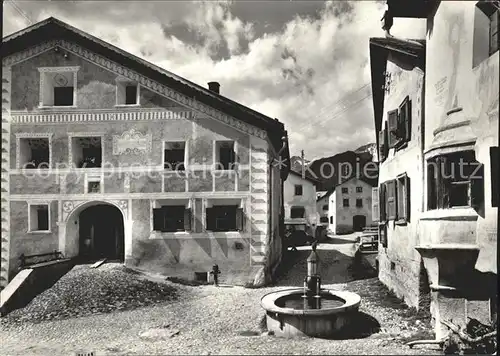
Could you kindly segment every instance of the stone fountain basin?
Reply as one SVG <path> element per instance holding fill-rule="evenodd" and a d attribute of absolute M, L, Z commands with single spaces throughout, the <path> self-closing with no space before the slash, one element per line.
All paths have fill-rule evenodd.
<path fill-rule="evenodd" d="M 298 309 L 283 307 L 276 305 L 277 300 L 288 297 L 296 298 L 303 295 L 303 288 L 293 288 L 274 292 L 264 295 L 261 300 L 261 305 L 266 311 L 266 321 L 268 330 L 274 332 L 275 335 L 281 337 L 296 337 L 303 336 L 327 338 L 333 338 L 340 337 L 348 331 L 349 325 L 353 315 L 357 313 L 361 302 L 361 298 L 358 294 L 346 291 L 338 291 L 322 289 L 320 293 L 322 297 L 331 297 L 340 300 L 344 303 L 338 307 L 317 309 Z"/>

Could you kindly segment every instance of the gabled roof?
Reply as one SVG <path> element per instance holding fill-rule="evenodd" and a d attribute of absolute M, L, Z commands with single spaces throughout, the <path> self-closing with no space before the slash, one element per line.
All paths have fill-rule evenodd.
<path fill-rule="evenodd" d="M 396 62 L 400 65 L 404 65 L 405 69 L 411 69 L 418 67 L 423 71 L 425 70 L 426 44 L 425 40 L 409 40 L 392 37 L 386 37 L 382 38 L 370 38 L 369 44 L 372 86 L 372 91 L 374 115 L 376 134 L 381 130 L 383 114 L 385 75 L 388 59 Z M 376 137 L 378 148 L 378 133 Z"/>
<path fill-rule="evenodd" d="M 64 40 L 78 44 L 87 49 L 135 71 L 142 75 L 160 83 L 178 92 L 225 113 L 237 119 L 261 129 L 267 132 L 270 142 L 278 152 L 285 142 L 286 146 L 282 153 L 282 157 L 288 162 L 289 158 L 288 137 L 283 123 L 269 117 L 214 92 L 166 70 L 123 50 L 53 17 L 51 17 L 3 38 L 0 53 L 3 58 L 50 40 Z"/>
<path fill-rule="evenodd" d="M 289 173 L 298 176 L 303 179 L 307 180 L 314 184 L 318 184 L 316 183 L 320 182 L 316 179 L 310 176 L 309 174 L 305 173 L 303 178 L 302 172 L 299 172 L 291 169 Z"/>
<path fill-rule="evenodd" d="M 328 190 L 321 196 L 317 198 L 317 202 L 318 201 L 332 194 L 336 189 L 338 187 L 344 184 L 345 183 L 350 181 L 355 178 L 373 187 L 374 185 L 373 186 L 374 183 L 365 177 L 360 176 L 360 177 L 353 176 L 348 179 L 345 180 L 341 183 L 334 186 Z"/>

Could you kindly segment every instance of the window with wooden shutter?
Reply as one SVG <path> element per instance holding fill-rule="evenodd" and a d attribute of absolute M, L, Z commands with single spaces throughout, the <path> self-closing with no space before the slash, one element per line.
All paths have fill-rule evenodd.
<path fill-rule="evenodd" d="M 157 209 L 153 209 L 153 230 L 156 231 L 163 231 L 164 227 L 164 211 L 160 208 L 155 208 Z"/>
<path fill-rule="evenodd" d="M 484 165 L 478 162 L 475 162 L 473 172 L 470 177 L 471 202 L 470 206 L 476 210 L 480 209 L 484 201 Z"/>
<path fill-rule="evenodd" d="M 385 223 L 383 224 L 379 224 L 378 229 L 379 237 L 379 241 L 381 245 L 385 248 L 387 248 L 387 227 Z"/>
<path fill-rule="evenodd" d="M 399 222 L 409 222 L 410 202 L 410 197 L 409 192 L 410 186 L 408 177 L 405 173 L 397 178 L 397 194 L 396 192 L 397 200 L 397 216 Z"/>
<path fill-rule="evenodd" d="M 384 161 L 386 157 L 385 152 L 385 131 L 383 128 L 379 133 L 379 161 L 382 162 Z"/>
<path fill-rule="evenodd" d="M 398 143 L 401 144 L 407 142 L 411 140 L 411 101 L 408 95 L 402 103 L 399 108 L 398 121 L 398 130 L 397 134 L 398 138 Z"/>
<path fill-rule="evenodd" d="M 499 199 L 499 187 L 500 183 L 499 178 L 499 167 L 500 157 L 499 153 L 500 149 L 497 145 L 497 147 L 490 147 L 490 153 L 491 187 L 491 201 L 492 207 L 498 207 Z"/>
<path fill-rule="evenodd" d="M 395 180 L 390 180 L 392 181 L 387 182 L 387 192 L 386 209 L 387 219 L 390 220 L 396 220 L 397 218 L 397 201 L 396 184 Z"/>
<path fill-rule="evenodd" d="M 388 112 L 387 116 L 388 130 L 388 147 L 390 148 L 394 148 L 399 143 L 398 130 L 398 110 L 395 110 Z"/>
<path fill-rule="evenodd" d="M 244 231 L 244 218 L 243 209 L 241 208 L 237 208 L 236 213 L 236 229 L 239 231 Z"/>
<path fill-rule="evenodd" d="M 188 208 L 184 210 L 184 222 L 183 220 L 184 226 L 184 230 L 187 231 L 191 231 L 191 218 L 192 216 L 191 209 Z"/>
<path fill-rule="evenodd" d="M 377 187 L 373 187 L 372 190 L 372 221 L 376 222 L 380 221 L 379 201 L 379 188 Z"/>
<path fill-rule="evenodd" d="M 382 183 L 379 187 L 379 213 L 380 211 L 379 217 L 379 221 L 381 222 L 385 222 L 387 217 L 386 210 L 386 183 Z"/>

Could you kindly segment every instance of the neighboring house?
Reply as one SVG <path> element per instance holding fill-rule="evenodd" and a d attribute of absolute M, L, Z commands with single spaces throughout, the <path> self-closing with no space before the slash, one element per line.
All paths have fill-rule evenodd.
<path fill-rule="evenodd" d="M 388 38 L 374 38 L 370 40 L 373 100 L 377 138 L 379 144 L 380 170 L 379 199 L 381 243 L 379 250 L 379 278 L 412 306 L 420 307 L 420 298 L 426 283 L 431 295 L 430 309 L 434 318 L 437 339 L 445 336 L 448 331 L 440 321 L 451 320 L 463 327 L 470 316 L 488 324 L 497 319 L 497 262 L 498 206 L 499 54 L 498 50 L 499 2 L 452 2 L 436 1 L 396 2 L 390 1 L 387 6 L 394 17 L 427 19 L 427 40 L 418 42 Z M 425 272 L 418 266 L 423 263 Z"/>
<path fill-rule="evenodd" d="M 328 227 L 329 220 L 328 213 L 328 207 L 329 209 L 327 191 L 322 191 L 320 195 L 317 194 L 317 199 L 316 203 L 319 220 L 318 224 L 324 226 Z"/>
<path fill-rule="evenodd" d="M 357 178 L 352 178 L 326 192 L 324 196 L 317 200 L 322 203 L 322 210 L 328 205 L 327 209 L 328 223 L 328 231 L 333 234 L 345 234 L 360 231 L 365 227 L 372 224 L 372 185 L 364 180 Z"/>
<path fill-rule="evenodd" d="M 314 237 L 315 230 L 317 223 L 316 196 L 315 180 L 298 172 L 291 170 L 284 184 L 284 200 L 285 222 L 286 225 L 306 225 L 306 231 Z"/>
<path fill-rule="evenodd" d="M 259 285 L 269 280 L 282 255 L 281 236 L 284 226 L 282 206 L 283 183 L 288 173 L 287 168 L 273 163 L 273 159 L 288 162 L 287 134 L 283 124 L 219 95 L 219 83 L 209 83 L 210 91 L 164 70 L 54 18 L 50 18 L 2 39 L 2 244 L 1 285 L 5 286 L 18 271 L 20 254 L 38 254 L 59 250 L 66 257 L 78 257 L 82 260 L 105 258 L 122 261 L 128 265 L 172 275 L 192 277 L 194 271 L 208 271 L 217 263 L 227 283 L 253 283 Z"/>

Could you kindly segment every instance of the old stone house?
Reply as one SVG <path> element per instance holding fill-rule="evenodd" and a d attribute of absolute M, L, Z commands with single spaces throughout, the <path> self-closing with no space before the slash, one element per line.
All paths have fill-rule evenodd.
<path fill-rule="evenodd" d="M 284 184 L 284 197 L 285 225 L 293 225 L 300 229 L 304 229 L 313 236 L 315 236 L 315 228 L 317 225 L 318 221 L 316 206 L 316 187 L 317 181 L 310 177 L 304 174 L 304 176 L 299 172 L 291 170 Z"/>
<path fill-rule="evenodd" d="M 445 2 L 426 0 L 413 3 L 388 1 L 389 11 L 395 18 L 420 18 L 427 23 L 426 39 L 421 41 L 404 40 L 391 37 L 370 39 L 370 55 L 372 74 L 373 103 L 380 160 L 379 209 L 380 216 L 379 278 L 412 306 L 418 306 L 423 293 L 429 292 L 437 339 L 443 337 L 447 331 L 440 320 L 451 320 L 463 326 L 471 316 L 486 323 L 497 319 L 496 265 L 498 222 L 498 145 L 499 59 L 498 44 L 499 2 Z"/>
<path fill-rule="evenodd" d="M 85 261 L 106 258 L 144 269 L 191 278 L 194 271 L 209 271 L 214 263 L 219 265 L 221 276 L 228 283 L 265 283 L 281 260 L 281 247 L 283 182 L 288 174 L 286 166 L 278 163 L 289 161 L 287 134 L 283 124 L 220 95 L 218 82 L 211 82 L 208 90 L 158 67 L 54 18 L 50 18 L 4 38 L 2 46 L 2 233 L 1 285 L 5 286 L 19 270 L 19 256 L 59 251 L 65 256 Z"/>
<path fill-rule="evenodd" d="M 328 232 L 332 234 L 347 234 L 356 231 L 361 231 L 363 228 L 372 224 L 372 185 L 363 179 L 354 177 L 347 180 L 327 191 L 323 196 L 318 199 L 318 202 L 322 202 L 322 209 L 327 211 L 328 221 Z"/>

